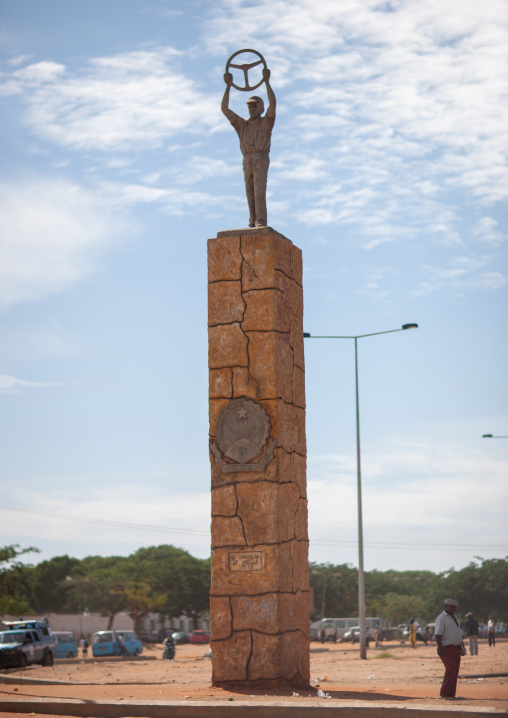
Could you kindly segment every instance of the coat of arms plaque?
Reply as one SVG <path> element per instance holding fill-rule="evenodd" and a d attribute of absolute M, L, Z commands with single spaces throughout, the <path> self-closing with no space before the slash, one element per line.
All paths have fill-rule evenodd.
<path fill-rule="evenodd" d="M 218 418 L 216 428 L 216 442 L 211 442 L 211 450 L 224 473 L 244 471 L 262 471 L 273 458 L 277 439 L 272 439 L 267 446 L 270 433 L 270 421 L 263 407 L 258 403 L 246 397 L 240 397 L 230 401 L 221 411 Z M 259 461 L 253 462 L 257 457 Z"/>

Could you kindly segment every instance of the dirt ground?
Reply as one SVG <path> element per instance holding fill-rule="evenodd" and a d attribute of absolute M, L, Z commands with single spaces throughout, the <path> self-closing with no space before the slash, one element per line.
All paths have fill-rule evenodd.
<path fill-rule="evenodd" d="M 242 700 L 266 702 L 272 700 L 293 702 L 316 701 L 318 688 L 335 700 L 381 702 L 409 705 L 413 704 L 442 707 L 447 704 L 508 709 L 508 639 L 489 648 L 486 642 L 480 641 L 478 657 L 465 656 L 462 660 L 456 701 L 447 701 L 438 697 L 444 669 L 433 644 L 419 644 L 417 649 L 397 642 L 387 642 L 379 649 L 369 649 L 367 661 L 360 659 L 358 645 L 311 643 L 311 688 L 306 690 L 281 689 L 268 691 L 252 688 L 236 690 L 211 687 L 211 660 L 205 656 L 209 646 L 178 645 L 175 661 L 162 661 L 162 645 L 152 645 L 144 648 L 143 656 L 137 660 L 117 658 L 96 660 L 92 658 L 57 661 L 52 668 L 30 667 L 24 670 L 0 672 L 0 676 L 35 678 L 71 682 L 67 685 L 49 684 L 42 685 L 18 684 L 0 684 L 0 699 L 23 700 L 32 697 L 122 700 L 195 701 Z M 13 716 L 0 712 L 0 716 Z"/>

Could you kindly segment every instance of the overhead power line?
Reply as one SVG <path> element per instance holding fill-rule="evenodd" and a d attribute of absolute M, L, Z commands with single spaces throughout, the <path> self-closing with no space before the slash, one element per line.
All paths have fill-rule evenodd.
<path fill-rule="evenodd" d="M 372 542 L 364 541 L 365 547 L 380 549 L 395 549 L 400 550 L 404 549 L 413 550 L 452 551 L 480 552 L 485 551 L 504 551 L 508 552 L 508 546 L 503 546 L 498 544 L 452 545 L 447 544 L 445 548 L 441 544 L 423 543 L 410 543 L 406 542 L 402 543 L 392 542 Z M 314 545 L 320 545 L 350 547 L 356 547 L 358 542 L 352 541 L 347 541 L 321 540 L 317 539 L 310 542 Z"/>
<path fill-rule="evenodd" d="M 209 535 L 210 531 L 191 530 L 165 526 L 148 525 L 103 519 L 79 517 L 40 510 L 26 509 L 15 507 L 1 506 L 0 510 L 4 510 L 46 516 L 66 520 L 109 526 L 113 527 L 155 531 L 173 533 L 180 533 L 192 535 Z"/>
<path fill-rule="evenodd" d="M 57 519 L 121 528 L 168 533 L 176 533 L 199 536 L 210 536 L 210 531 L 185 529 L 167 526 L 148 525 L 122 521 L 82 517 L 40 510 L 22 508 L 18 507 L 2 506 L 0 510 L 17 512 L 51 517 Z M 487 551 L 508 551 L 508 546 L 497 544 L 447 544 L 443 548 L 442 544 L 422 543 L 372 542 L 366 541 L 365 546 L 371 548 L 400 550 L 404 549 L 413 550 L 456 551 L 478 552 Z M 311 544 L 321 546 L 356 547 L 357 543 L 353 540 L 341 540 L 311 539 Z"/>

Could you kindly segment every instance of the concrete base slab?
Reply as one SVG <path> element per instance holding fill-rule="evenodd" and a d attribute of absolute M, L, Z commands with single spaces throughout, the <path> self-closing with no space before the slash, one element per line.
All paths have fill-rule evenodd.
<path fill-rule="evenodd" d="M 181 701 L 175 702 L 118 700 L 114 701 L 74 700 L 61 700 L 39 698 L 32 700 L 0 700 L 0 712 L 5 713 L 55 715 L 60 715 L 90 718 L 122 718 L 127 715 L 134 718 L 284 718 L 370 718 L 433 718 L 490 718 L 494 716 L 507 715 L 507 711 L 490 708 L 481 708 L 450 705 L 435 707 L 420 706 L 415 704 L 409 706 L 387 703 L 380 704 L 372 703 L 366 705 L 360 701 L 329 701 L 325 700 L 300 705 L 293 703 L 273 702 L 262 704 L 252 701 L 225 701 L 205 702 Z"/>

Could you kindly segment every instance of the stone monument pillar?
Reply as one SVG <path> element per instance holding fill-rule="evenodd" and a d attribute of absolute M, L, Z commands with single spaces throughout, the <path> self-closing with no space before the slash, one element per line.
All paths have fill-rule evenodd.
<path fill-rule="evenodd" d="M 208 244 L 209 405 L 212 488 L 212 557 L 211 618 L 212 678 L 214 685 L 239 684 L 266 687 L 283 686 L 306 687 L 309 683 L 309 643 L 310 639 L 306 467 L 302 265 L 301 250 L 270 227 L 220 232 Z"/>

